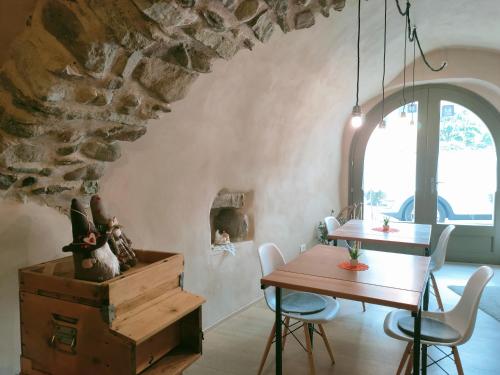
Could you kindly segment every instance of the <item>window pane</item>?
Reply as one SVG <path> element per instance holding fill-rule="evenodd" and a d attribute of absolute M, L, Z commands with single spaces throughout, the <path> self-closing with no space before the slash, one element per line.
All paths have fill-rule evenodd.
<path fill-rule="evenodd" d="M 418 107 L 417 102 L 405 106 L 405 116 L 402 116 L 403 107 L 398 108 L 385 117 L 386 128 L 377 127 L 373 132 L 368 142 L 365 155 L 363 179 L 364 203 L 364 218 L 382 222 L 384 216 L 389 216 L 392 221 L 414 221 L 414 203 L 416 168 L 416 158 Z"/>
<path fill-rule="evenodd" d="M 496 152 L 492 136 L 487 127 L 480 118 L 471 111 L 461 105 L 446 101 L 441 101 L 438 171 L 437 182 L 438 199 L 437 222 L 461 224 L 466 225 L 493 225 L 494 199 L 496 188 L 496 165 L 497 161 Z"/>

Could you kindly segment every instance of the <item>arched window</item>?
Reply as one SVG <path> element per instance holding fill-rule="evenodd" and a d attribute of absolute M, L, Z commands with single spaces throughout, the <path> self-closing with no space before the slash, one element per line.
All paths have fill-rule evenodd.
<path fill-rule="evenodd" d="M 402 106 L 402 92 L 389 97 L 385 105 L 390 111 L 385 117 L 384 126 L 380 126 L 381 111 L 380 104 L 367 114 L 365 126 L 356 133 L 351 147 L 350 198 L 352 202 L 364 201 L 364 218 L 380 221 L 387 215 L 394 221 L 406 221 L 433 224 L 433 240 L 437 237 L 446 224 L 458 225 L 453 238 L 464 237 L 451 242 L 450 258 L 459 260 L 480 261 L 487 259 L 500 260 L 500 241 L 496 244 L 495 238 L 500 226 L 496 220 L 499 205 L 496 199 L 498 168 L 495 140 L 500 139 L 499 113 L 494 107 L 474 93 L 449 85 L 427 85 L 416 88 L 414 102 Z"/>

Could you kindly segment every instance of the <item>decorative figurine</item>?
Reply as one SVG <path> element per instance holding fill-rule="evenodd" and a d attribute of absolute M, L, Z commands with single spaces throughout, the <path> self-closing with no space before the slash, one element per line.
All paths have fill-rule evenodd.
<path fill-rule="evenodd" d="M 120 268 L 118 260 L 111 250 L 108 244 L 108 235 L 99 233 L 93 224 L 88 218 L 84 208 L 77 199 L 73 199 L 71 206 L 71 218 L 73 238 L 73 242 L 63 248 L 63 252 L 72 252 L 75 272 L 75 278 L 83 280 L 98 282 L 102 282 L 117 276 L 120 274 Z"/>
<path fill-rule="evenodd" d="M 120 269 L 123 271 L 127 270 L 137 264 L 137 259 L 132 247 L 132 243 L 122 230 L 122 227 L 116 218 L 108 215 L 104 207 L 102 200 L 99 195 L 94 195 L 91 199 L 90 203 L 94 224 L 101 235 L 108 234 L 108 243 L 111 249 L 118 259 L 120 264 Z"/>
<path fill-rule="evenodd" d="M 214 242 L 216 245 L 220 245 L 229 244 L 230 242 L 230 238 L 229 234 L 224 231 L 223 230 L 221 234 L 218 228 L 215 233 L 215 237 Z"/>

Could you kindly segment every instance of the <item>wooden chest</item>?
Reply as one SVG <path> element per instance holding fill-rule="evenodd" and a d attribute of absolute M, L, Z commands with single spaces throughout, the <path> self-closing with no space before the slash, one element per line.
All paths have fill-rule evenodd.
<path fill-rule="evenodd" d="M 25 268 L 19 271 L 22 356 L 21 354 L 21 374 L 30 375 L 48 374 L 53 375 L 134 375 L 179 374 L 202 355 L 202 321 L 201 306 L 204 302 L 203 298 L 183 290 L 183 270 L 184 262 L 182 254 L 135 250 L 140 264 L 117 277 L 102 283 L 74 280 L 72 256 Z"/>

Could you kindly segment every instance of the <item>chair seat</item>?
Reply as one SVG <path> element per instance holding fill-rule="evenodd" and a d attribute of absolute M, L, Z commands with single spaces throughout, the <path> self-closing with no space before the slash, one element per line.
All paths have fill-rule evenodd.
<path fill-rule="evenodd" d="M 463 337 L 459 330 L 444 320 L 439 319 L 440 316 L 444 318 L 444 313 L 434 313 L 422 311 L 421 340 L 423 344 L 430 345 L 439 345 L 452 346 L 462 341 Z M 403 310 L 395 310 L 387 314 L 384 323 L 384 332 L 391 337 L 401 340 L 409 341 L 413 341 L 413 335 L 414 321 L 409 311 Z"/>
<path fill-rule="evenodd" d="M 292 292 L 282 297 L 282 311 L 289 313 L 295 313 L 303 315 L 308 315 L 321 312 L 326 308 L 328 302 L 326 298 L 320 295 L 311 293 L 303 292 Z"/>
<path fill-rule="evenodd" d="M 282 315 L 293 319 L 302 321 L 308 323 L 319 324 L 323 324 L 328 322 L 335 318 L 338 312 L 340 307 L 339 302 L 335 299 L 331 297 L 322 295 L 318 295 L 326 301 L 326 305 L 324 309 L 318 312 L 310 313 L 307 314 L 293 313 L 282 311 Z M 271 310 L 275 311 L 275 299 L 273 298 L 267 301 L 268 305 Z M 286 298 L 286 296 L 295 293 L 300 294 L 305 292 L 299 292 L 284 290 L 284 296 L 282 300 Z"/>
<path fill-rule="evenodd" d="M 421 339 L 431 341 L 446 343 L 451 343 L 458 340 L 462 337 L 459 332 L 449 325 L 440 321 L 434 319 L 423 317 L 421 321 Z M 397 324 L 401 331 L 411 336 L 414 336 L 414 317 L 409 316 L 399 319 Z"/>

